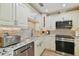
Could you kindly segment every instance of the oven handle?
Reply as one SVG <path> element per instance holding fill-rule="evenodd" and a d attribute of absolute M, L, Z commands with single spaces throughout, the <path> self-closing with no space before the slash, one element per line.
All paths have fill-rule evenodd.
<path fill-rule="evenodd" d="M 20 52 L 21 53 L 25 52 L 24 51 L 29 49 L 33 47 L 31 46 Z"/>

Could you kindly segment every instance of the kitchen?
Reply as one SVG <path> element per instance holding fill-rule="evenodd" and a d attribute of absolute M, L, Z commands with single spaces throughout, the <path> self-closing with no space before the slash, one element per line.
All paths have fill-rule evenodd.
<path fill-rule="evenodd" d="M 0 3 L 0 56 L 79 56 L 79 26 L 78 27 L 79 23 L 79 3 Z"/>

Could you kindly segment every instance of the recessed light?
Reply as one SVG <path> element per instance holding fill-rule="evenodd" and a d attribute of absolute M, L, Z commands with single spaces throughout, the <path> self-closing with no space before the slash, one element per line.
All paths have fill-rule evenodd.
<path fill-rule="evenodd" d="M 66 7 L 66 4 L 62 4 L 63 7 Z"/>

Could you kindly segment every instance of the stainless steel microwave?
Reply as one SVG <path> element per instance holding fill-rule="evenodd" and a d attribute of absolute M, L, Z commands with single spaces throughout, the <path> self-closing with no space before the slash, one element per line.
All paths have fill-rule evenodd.
<path fill-rule="evenodd" d="M 69 21 L 57 21 L 56 24 L 56 29 L 71 29 L 72 27 L 72 20 L 67 20 Z"/>

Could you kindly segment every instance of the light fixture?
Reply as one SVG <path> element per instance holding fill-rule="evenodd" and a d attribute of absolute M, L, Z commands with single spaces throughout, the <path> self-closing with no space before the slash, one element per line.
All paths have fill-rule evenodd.
<path fill-rule="evenodd" d="M 62 4 L 63 7 L 66 7 L 66 4 Z"/>

